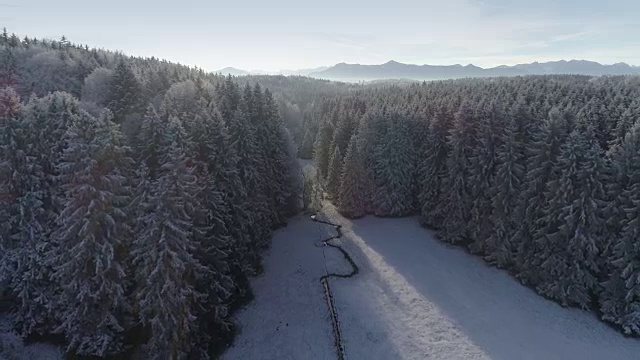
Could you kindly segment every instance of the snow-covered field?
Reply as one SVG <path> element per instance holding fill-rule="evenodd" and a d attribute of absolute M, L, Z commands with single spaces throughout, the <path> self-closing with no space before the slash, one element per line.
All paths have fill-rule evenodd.
<path fill-rule="evenodd" d="M 325 216 L 331 221 L 343 224 L 344 238 L 334 241 L 347 249 L 360 268 L 360 273 L 351 279 L 330 279 L 340 322 L 346 357 L 352 359 L 640 359 L 640 340 L 627 338 L 596 319 L 594 315 L 575 309 L 567 309 L 543 298 L 519 283 L 503 271 L 487 266 L 481 259 L 438 241 L 413 218 L 385 219 L 370 217 L 352 221 L 344 219 L 329 206 L 325 210 Z M 236 316 L 242 330 L 232 348 L 225 353 L 224 359 L 336 359 L 327 307 L 318 278 L 325 272 L 325 258 L 328 271 L 340 271 L 348 267 L 337 250 L 315 247 L 314 242 L 333 231 L 332 227 L 312 222 L 305 217 L 298 217 L 277 233 L 265 261 L 265 273 L 254 281 L 256 300 Z"/>

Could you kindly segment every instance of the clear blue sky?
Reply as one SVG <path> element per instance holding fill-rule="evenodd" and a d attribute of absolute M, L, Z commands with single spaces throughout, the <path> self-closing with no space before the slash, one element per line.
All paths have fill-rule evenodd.
<path fill-rule="evenodd" d="M 174 1 L 154 0 L 110 0 L 106 1 L 72 0 L 0 0 L 0 25 L 20 35 L 57 38 L 64 34 L 72 41 L 122 51 L 131 55 L 154 56 L 214 70 L 228 66 L 249 69 L 277 70 L 315 67 L 343 62 L 369 64 L 382 63 L 392 59 L 401 62 L 424 64 L 472 63 L 483 67 L 527 62 L 566 59 L 586 59 L 607 63 L 624 62 L 640 66 L 640 0 L 528 0 L 470 0 L 376 1 L 320 0 L 311 2 L 302 0 L 241 1 L 189 0 Z"/>

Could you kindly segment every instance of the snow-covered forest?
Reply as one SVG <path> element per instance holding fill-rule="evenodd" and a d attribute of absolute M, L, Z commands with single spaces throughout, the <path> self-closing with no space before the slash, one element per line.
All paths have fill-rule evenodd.
<path fill-rule="evenodd" d="M 436 230 L 441 241 L 464 247 L 493 265 L 505 269 L 541 294 L 562 304 L 591 310 L 627 334 L 640 334 L 640 131 L 640 79 L 636 77 L 535 76 L 527 77 L 433 82 L 403 87 L 388 87 L 328 98 L 313 109 L 306 127 L 306 144 L 301 148 L 311 147 L 328 194 L 343 215 L 354 219 L 367 214 L 390 217 L 419 214 L 423 225 Z"/>
<path fill-rule="evenodd" d="M 217 357 L 231 344 L 238 331 L 233 314 L 252 300 L 251 279 L 263 272 L 262 252 L 270 246 L 272 234 L 300 210 L 301 196 L 310 210 L 331 209 L 329 218 L 345 224 L 346 246 L 364 253 L 355 257 L 360 262 L 374 255 L 345 218 L 418 216 L 423 227 L 434 230 L 441 241 L 465 248 L 558 304 L 588 310 L 620 331 L 619 335 L 640 336 L 640 77 L 536 76 L 410 83 L 345 84 L 296 76 L 225 76 L 155 58 L 136 57 L 61 40 L 21 39 L 5 31 L 0 36 L 0 320 L 0 358 L 31 358 L 25 344 L 42 341 L 56 344 L 71 358 L 187 359 Z M 303 300 L 281 312 L 294 320 L 313 303 L 308 319 L 325 319 L 319 276 L 328 258 L 313 258 L 316 247 L 300 241 L 318 236 L 312 223 L 296 217 L 287 234 L 277 233 L 292 248 L 275 247 L 279 273 L 298 277 L 257 282 L 261 290 L 280 302 L 285 296 Z M 338 308 L 360 293 L 370 294 L 377 270 L 401 285 L 406 298 L 412 285 L 393 272 L 423 267 L 402 264 L 395 269 L 378 258 L 363 274 L 368 283 L 359 287 L 336 286 Z M 416 295 L 412 305 L 395 312 L 413 326 L 426 318 L 405 311 L 433 309 Z M 437 246 L 429 234 L 424 247 L 466 266 L 465 259 Z M 420 248 L 414 238 L 422 232 L 402 221 L 412 239 L 397 240 L 412 247 L 396 252 L 403 255 Z M 378 232 L 388 233 L 394 219 L 369 218 L 353 223 L 376 229 L 376 220 L 385 223 Z M 346 336 L 361 336 L 365 315 L 345 325 Z M 245 337 L 231 354 L 263 353 Z M 388 254 L 391 240 L 359 229 Z M 332 357 L 330 339 L 321 339 L 312 350 Z M 251 335 L 264 331 L 246 317 L 239 318 Z M 303 172 L 295 158 L 313 159 L 313 171 Z M 282 311 L 281 303 L 256 305 L 271 312 Z M 330 333 L 328 323 L 314 327 L 322 337 Z M 311 258 L 307 271 L 293 265 Z M 462 336 L 446 320 L 450 336 Z M 350 349 L 355 355 L 378 349 Z M 293 338 L 305 329 L 291 327 Z M 333 213 L 327 197 L 342 216 Z M 510 284 L 502 279 L 487 284 Z M 431 338 L 420 344 L 431 347 Z M 470 294 L 482 287 L 475 283 Z M 383 293 L 391 298 L 394 288 Z"/>
<path fill-rule="evenodd" d="M 17 338 L 61 339 L 68 354 L 120 358 L 136 351 L 149 355 L 142 358 L 173 359 L 219 352 L 234 335 L 229 313 L 252 297 L 247 278 L 260 271 L 260 250 L 267 247 L 272 229 L 284 225 L 297 206 L 297 189 L 293 180 L 291 139 L 272 94 L 258 84 L 239 84 L 232 79 L 155 59 L 136 58 L 59 41 L 20 39 L 5 32 L 0 38 L 0 265 L 1 305 L 11 311 Z"/>

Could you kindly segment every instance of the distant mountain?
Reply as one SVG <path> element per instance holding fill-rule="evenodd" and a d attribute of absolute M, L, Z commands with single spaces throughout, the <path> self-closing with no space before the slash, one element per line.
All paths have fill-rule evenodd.
<path fill-rule="evenodd" d="M 324 71 L 330 68 L 329 66 L 324 66 L 322 67 L 308 69 L 288 70 L 281 70 L 280 69 L 279 74 L 288 76 L 289 75 L 294 75 L 307 76 L 312 73 L 315 73 Z"/>
<path fill-rule="evenodd" d="M 326 79 L 348 81 L 391 79 L 401 79 L 430 80 L 475 77 L 486 77 L 532 75 L 561 74 L 608 75 L 640 74 L 640 68 L 623 63 L 619 63 L 611 65 L 603 65 L 596 62 L 581 60 L 574 60 L 568 61 L 563 60 L 554 62 L 523 64 L 509 66 L 503 65 L 491 68 L 482 68 L 471 64 L 464 66 L 459 64 L 453 65 L 423 65 L 405 64 L 394 61 L 390 61 L 380 65 L 365 65 L 340 63 L 326 70 L 310 73 L 309 76 Z"/>
<path fill-rule="evenodd" d="M 329 66 L 322 66 L 324 67 L 312 68 L 308 69 L 288 70 L 271 71 L 259 70 L 252 70 L 248 71 L 232 67 L 228 67 L 215 71 L 217 73 L 221 73 L 224 75 L 230 74 L 233 76 L 258 75 L 286 75 L 284 76 L 294 75 L 307 76 L 311 73 L 315 73 L 319 72 L 324 71 L 330 68 Z"/>
<path fill-rule="evenodd" d="M 240 76 L 251 75 L 254 73 L 247 71 L 231 67 L 227 67 L 222 69 L 215 71 L 215 73 L 220 73 L 224 75 L 228 75 L 229 74 L 233 76 Z"/>

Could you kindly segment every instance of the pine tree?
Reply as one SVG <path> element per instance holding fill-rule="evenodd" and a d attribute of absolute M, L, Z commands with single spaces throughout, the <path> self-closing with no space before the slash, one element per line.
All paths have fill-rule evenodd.
<path fill-rule="evenodd" d="M 47 246 L 46 239 L 47 219 L 42 200 L 41 180 L 44 175 L 37 159 L 31 155 L 32 137 L 37 130 L 31 127 L 25 116 L 26 111 L 20 106 L 19 97 L 11 88 L 0 89 L 0 160 L 0 176 L 0 248 L 0 282 L 7 284 L 18 301 L 14 314 L 16 324 L 21 334 L 25 336 L 35 331 L 44 331 L 51 321 L 50 313 L 47 307 L 52 294 L 48 278 L 50 270 L 44 263 Z"/>
<path fill-rule="evenodd" d="M 14 86 L 18 83 L 18 68 L 16 59 L 13 50 L 9 47 L 4 47 L 0 53 L 0 88 Z"/>
<path fill-rule="evenodd" d="M 373 202 L 376 216 L 401 216 L 410 214 L 414 209 L 414 179 L 415 159 L 412 146 L 408 119 L 406 119 L 399 114 L 388 114 L 388 129 L 383 140 L 375 149 L 375 158 L 373 170 L 376 187 L 376 191 L 373 197 Z"/>
<path fill-rule="evenodd" d="M 502 114 L 495 103 L 493 103 L 480 110 L 479 119 L 480 119 L 478 139 L 478 145 L 473 152 L 472 164 L 470 181 L 473 200 L 473 206 L 471 210 L 472 221 L 469 225 L 469 231 L 472 241 L 469 245 L 470 251 L 487 255 L 486 246 L 487 239 L 493 232 L 491 221 L 487 214 L 491 214 L 493 210 L 492 196 L 490 192 L 493 187 L 497 161 L 498 150 L 502 144 L 505 124 L 503 123 Z"/>
<path fill-rule="evenodd" d="M 486 260 L 500 267 L 509 267 L 512 263 L 515 252 L 511 239 L 514 230 L 517 226 L 514 220 L 513 212 L 517 207 L 524 180 L 525 170 L 523 163 L 524 154 L 519 150 L 515 129 L 510 127 L 505 142 L 498 150 L 496 176 L 490 194 L 492 198 L 492 209 L 490 215 L 492 233 L 486 241 Z"/>
<path fill-rule="evenodd" d="M 123 175 L 130 163 L 126 150 L 120 143 L 120 135 L 109 114 L 104 114 L 97 120 L 84 112 L 69 127 L 68 148 L 64 152 L 62 162 L 59 166 L 61 179 L 67 196 L 64 207 L 57 220 L 59 226 L 54 234 L 55 246 L 48 257 L 53 267 L 52 277 L 61 290 L 53 305 L 61 322 L 55 331 L 64 333 L 68 343 L 68 348 L 78 354 L 102 356 L 121 353 L 122 349 L 122 334 L 121 315 L 128 306 L 125 296 L 125 282 L 126 275 L 124 250 L 127 236 L 125 207 L 128 200 L 127 180 Z"/>
<path fill-rule="evenodd" d="M 448 173 L 443 182 L 443 191 L 445 195 L 443 207 L 443 217 L 447 220 L 441 232 L 445 240 L 451 243 L 461 243 L 468 242 L 470 235 L 467 231 L 471 218 L 472 198 L 470 181 L 473 151 L 477 143 L 477 130 L 472 110 L 469 104 L 463 104 L 455 116 L 454 124 L 449 139 L 451 150 L 447 163 Z"/>
<path fill-rule="evenodd" d="M 610 202 L 604 211 L 608 218 L 607 232 L 610 236 L 611 242 L 605 245 L 605 261 L 603 272 L 608 275 L 603 284 L 603 290 L 600 296 L 600 309 L 604 320 L 620 325 L 627 334 L 640 334 L 640 297 L 638 277 L 639 268 L 637 242 L 639 228 L 638 217 L 640 200 L 638 195 L 640 188 L 640 123 L 636 123 L 627 134 L 623 141 L 613 147 L 611 151 L 611 169 L 608 174 L 609 178 L 607 190 Z"/>
<path fill-rule="evenodd" d="M 314 145 L 313 157 L 321 176 L 326 178 L 328 171 L 331 154 L 330 151 L 330 146 L 334 131 L 332 125 L 328 121 L 324 121 L 320 127 L 319 131 L 318 131 Z"/>
<path fill-rule="evenodd" d="M 255 133 L 257 131 L 251 120 L 252 108 L 251 110 L 252 97 L 251 88 L 247 86 L 241 99 L 234 117 L 227 125 L 229 133 L 230 148 L 237 157 L 238 176 L 248 197 L 247 206 L 247 228 L 251 242 L 251 252 L 257 255 L 257 248 L 265 239 L 269 230 L 265 211 L 268 207 L 264 193 L 260 193 L 261 181 L 259 164 L 263 155 L 258 146 Z"/>
<path fill-rule="evenodd" d="M 357 218 L 365 215 L 364 182 L 364 171 L 362 163 L 362 159 L 358 151 L 357 136 L 353 135 L 349 145 L 342 170 L 339 193 L 338 204 L 338 209 L 341 214 L 349 218 Z"/>
<path fill-rule="evenodd" d="M 311 159 L 313 156 L 313 150 L 314 138 L 312 134 L 309 129 L 307 129 L 304 136 L 298 153 L 298 157 L 302 159 Z"/>
<path fill-rule="evenodd" d="M 176 142 L 172 142 L 163 158 L 159 178 L 152 183 L 149 197 L 145 202 L 150 210 L 142 220 L 141 232 L 134 242 L 133 262 L 137 269 L 137 287 L 135 296 L 141 322 L 150 329 L 151 335 L 146 347 L 147 353 L 150 359 L 184 359 L 194 346 L 192 337 L 197 333 L 196 319 L 198 304 L 204 296 L 195 289 L 196 280 L 200 274 L 207 273 L 208 269 L 197 260 L 195 255 L 199 248 L 194 233 L 194 211 L 200 206 L 196 197 L 199 192 L 193 170 L 187 166 L 183 151 Z"/>
<path fill-rule="evenodd" d="M 166 123 L 161 120 L 153 105 L 149 105 L 143 119 L 137 141 L 137 152 L 139 157 L 145 164 L 149 172 L 149 178 L 154 179 L 160 168 L 160 161 L 163 155 L 161 152 L 163 148 L 165 139 Z"/>
<path fill-rule="evenodd" d="M 340 150 L 340 148 L 336 146 L 331 157 L 328 173 L 327 180 L 327 192 L 334 198 L 336 198 L 338 194 L 340 185 L 340 179 L 342 170 L 343 160 Z"/>
<path fill-rule="evenodd" d="M 41 99 L 32 98 L 23 108 L 22 119 L 15 129 L 17 130 L 14 164 L 14 174 L 20 176 L 13 178 L 15 201 L 15 214 L 11 239 L 22 244 L 10 255 L 13 277 L 10 281 L 10 286 L 18 299 L 18 305 L 15 311 L 17 326 L 22 335 L 26 336 L 35 332 L 42 334 L 51 332 L 53 324 L 52 302 L 59 289 L 49 280 L 52 272 L 50 259 L 47 254 L 54 248 L 51 234 L 56 227 L 56 220 L 63 208 L 64 193 L 60 181 L 58 166 L 62 161 L 63 151 L 67 146 L 67 127 L 79 117 L 79 109 L 77 101 L 67 94 L 58 92 Z"/>
<path fill-rule="evenodd" d="M 417 170 L 421 174 L 419 179 L 421 190 L 419 194 L 419 202 L 421 210 L 421 215 L 420 220 L 422 224 L 436 228 L 441 228 L 444 220 L 439 209 L 443 206 L 442 202 L 444 194 L 442 191 L 443 180 L 446 175 L 447 169 L 447 158 L 450 150 L 448 143 L 450 121 L 444 109 L 440 109 L 436 114 L 429 126 L 428 136 L 424 150 L 420 155 L 423 159 L 422 166 Z"/>
<path fill-rule="evenodd" d="M 109 102 L 108 106 L 114 115 L 114 121 L 119 124 L 123 123 L 126 116 L 140 111 L 140 98 L 142 94 L 141 86 L 136 76 L 124 59 L 121 59 L 115 69 L 109 88 Z"/>
<path fill-rule="evenodd" d="M 538 283 L 537 274 L 537 265 L 533 264 L 533 255 L 541 250 L 534 247 L 533 237 L 538 228 L 536 222 L 541 216 L 540 212 L 543 206 L 548 199 L 547 194 L 551 186 L 555 186 L 552 180 L 559 178 L 555 163 L 560 153 L 560 147 L 567 135 L 568 124 L 563 114 L 558 109 L 554 109 L 549 112 L 549 117 L 536 134 L 528 149 L 530 156 L 527 162 L 527 172 L 525 178 L 523 190 L 520 197 L 519 206 L 515 213 L 516 221 L 520 225 L 511 238 L 511 242 L 516 249 L 515 267 L 518 272 L 517 276 L 523 281 L 534 284 Z"/>
<path fill-rule="evenodd" d="M 604 218 L 602 210 L 604 196 L 602 151 L 593 129 L 589 126 L 587 130 L 574 130 L 562 146 L 558 163 L 559 177 L 558 184 L 550 189 L 547 202 L 542 209 L 542 217 L 537 220 L 538 230 L 535 234 L 535 248 L 542 250 L 534 254 L 532 263 L 538 265 L 538 290 L 547 296 L 557 299 L 564 305 L 573 304 L 586 308 L 590 305 L 591 297 L 597 290 L 598 274 L 597 259 L 602 249 L 602 239 L 604 228 Z"/>

